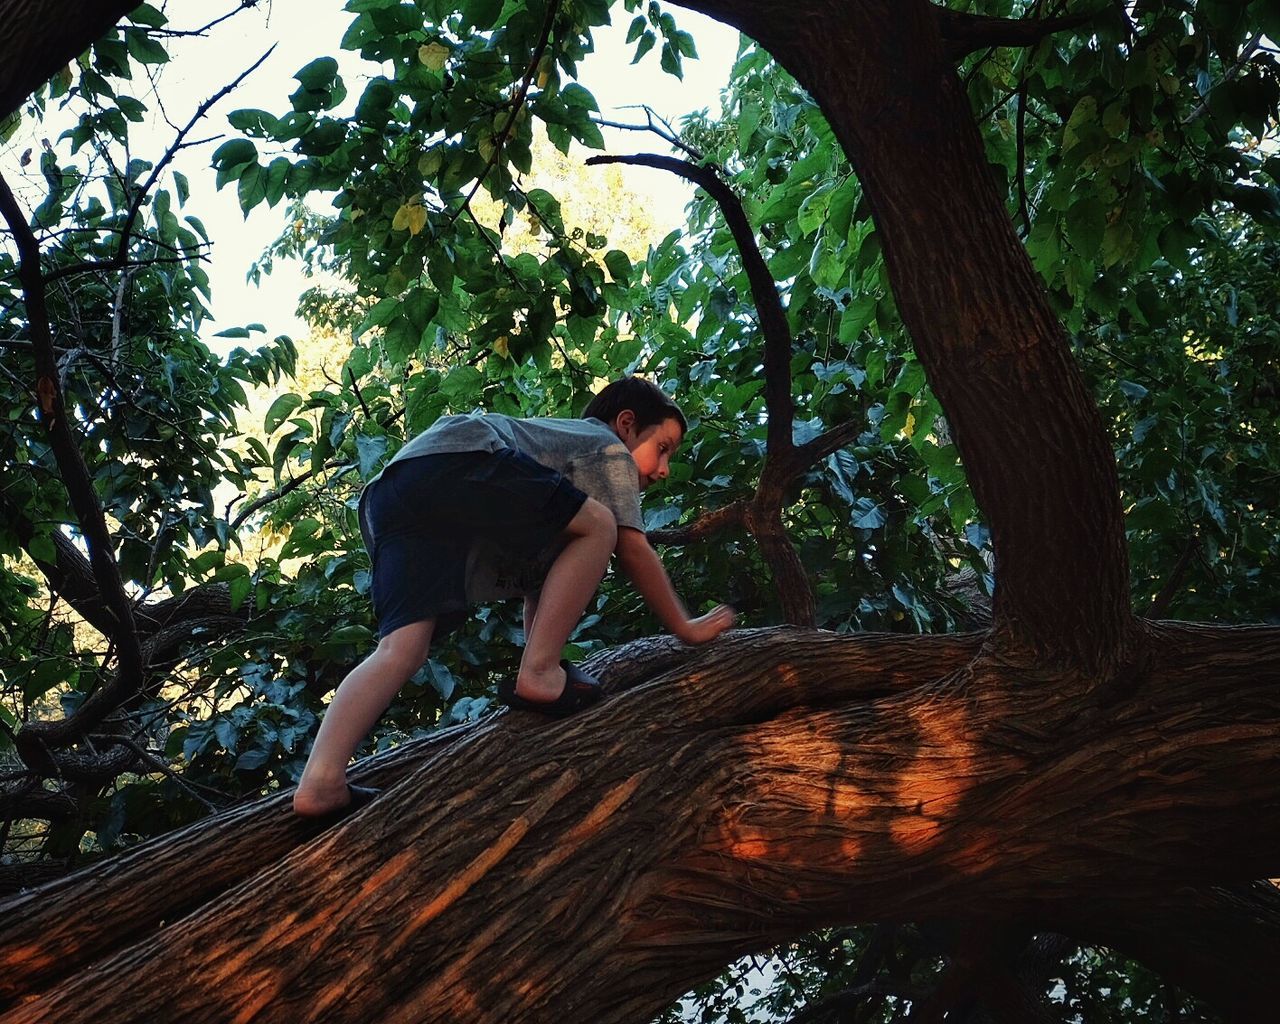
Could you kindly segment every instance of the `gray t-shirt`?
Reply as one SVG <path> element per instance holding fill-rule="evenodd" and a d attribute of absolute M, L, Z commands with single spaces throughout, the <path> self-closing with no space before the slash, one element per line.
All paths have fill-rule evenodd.
<path fill-rule="evenodd" d="M 637 467 L 626 446 L 605 423 L 597 419 L 537 418 L 516 418 L 498 414 L 449 415 L 436 421 L 429 429 L 413 438 L 392 458 L 391 463 L 433 454 L 515 449 L 566 477 L 579 489 L 609 508 L 619 526 L 643 530 Z M 555 551 L 528 565 L 514 565 L 510 556 L 478 544 L 469 555 L 466 588 L 469 601 L 482 601 L 522 595 L 538 589 Z"/>

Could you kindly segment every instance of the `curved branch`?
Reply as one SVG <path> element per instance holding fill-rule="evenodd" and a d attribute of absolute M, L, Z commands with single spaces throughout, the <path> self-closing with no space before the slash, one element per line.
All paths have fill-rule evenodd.
<path fill-rule="evenodd" d="M 108 634 L 115 643 L 119 665 L 114 687 L 105 687 L 89 697 L 69 718 L 57 723 L 40 722 L 27 725 L 18 736 L 18 750 L 26 762 L 29 755 L 43 761 L 43 747 L 92 728 L 123 697 L 139 688 L 144 668 L 130 600 L 126 594 L 102 508 L 86 464 L 72 431 L 63 400 L 40 267 L 41 254 L 37 240 L 5 180 L 0 176 L 0 211 L 13 234 L 19 257 L 18 271 L 36 366 L 39 413 L 89 552 L 89 561 L 107 613 L 114 621 Z"/>
<path fill-rule="evenodd" d="M 619 163 L 667 170 L 699 186 L 717 202 L 738 247 L 757 311 L 764 340 L 765 399 L 768 412 L 767 435 L 767 457 L 781 457 L 791 450 L 794 414 L 790 366 L 792 336 L 777 288 L 757 245 L 754 232 L 737 196 L 712 168 L 676 158 L 653 154 L 637 154 L 628 156 L 594 156 L 586 160 L 587 165 Z"/>
<path fill-rule="evenodd" d="M 755 235 L 738 197 L 711 167 L 657 154 L 640 154 L 629 156 L 596 156 L 585 161 L 590 165 L 617 163 L 651 167 L 669 171 L 703 188 L 717 203 L 737 245 L 752 294 L 764 340 L 765 401 L 767 412 L 766 458 L 756 494 L 738 516 L 725 515 L 716 524 L 722 526 L 733 520 L 743 522 L 759 543 L 774 580 L 785 621 L 805 628 L 815 625 L 816 605 L 813 589 L 798 554 L 780 520 L 787 486 L 800 472 L 793 439 L 794 415 L 790 362 L 793 339 L 778 290 L 756 242 Z"/>

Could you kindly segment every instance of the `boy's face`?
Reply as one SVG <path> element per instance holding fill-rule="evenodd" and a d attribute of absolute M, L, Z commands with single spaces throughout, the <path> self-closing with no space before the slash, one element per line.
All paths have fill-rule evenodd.
<path fill-rule="evenodd" d="M 670 418 L 640 430 L 635 428 L 635 414 L 629 410 L 624 410 L 614 421 L 614 430 L 627 446 L 638 470 L 639 486 L 642 491 L 651 484 L 668 476 L 670 460 L 683 438 L 683 432 L 677 419 Z"/>

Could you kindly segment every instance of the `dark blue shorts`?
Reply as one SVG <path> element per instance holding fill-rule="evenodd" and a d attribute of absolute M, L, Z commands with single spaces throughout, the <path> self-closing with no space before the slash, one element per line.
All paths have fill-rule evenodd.
<path fill-rule="evenodd" d="M 472 452 L 427 455 L 391 464 L 360 498 L 360 527 L 372 564 L 372 597 L 381 637 L 413 622 L 436 618 L 436 637 L 458 626 L 465 618 L 467 557 L 476 540 L 485 540 L 518 558 L 531 559 L 553 548 L 587 497 L 565 477 L 516 450 L 506 449 L 494 453 Z"/>

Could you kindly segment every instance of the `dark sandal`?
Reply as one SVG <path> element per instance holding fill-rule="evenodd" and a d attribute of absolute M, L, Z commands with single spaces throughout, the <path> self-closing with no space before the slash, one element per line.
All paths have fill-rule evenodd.
<path fill-rule="evenodd" d="M 320 815 L 304 817 L 304 820 L 315 823 L 321 826 L 328 826 L 336 823 L 346 818 L 371 803 L 383 791 L 375 788 L 348 784 L 350 799 L 347 804 Z"/>
<path fill-rule="evenodd" d="M 498 684 L 498 697 L 501 702 L 512 709 L 530 711 L 556 718 L 564 718 L 593 705 L 601 699 L 602 691 L 600 682 L 567 661 L 560 662 L 566 673 L 565 687 L 561 695 L 552 701 L 532 701 L 515 694 L 515 680 L 506 679 Z"/>

